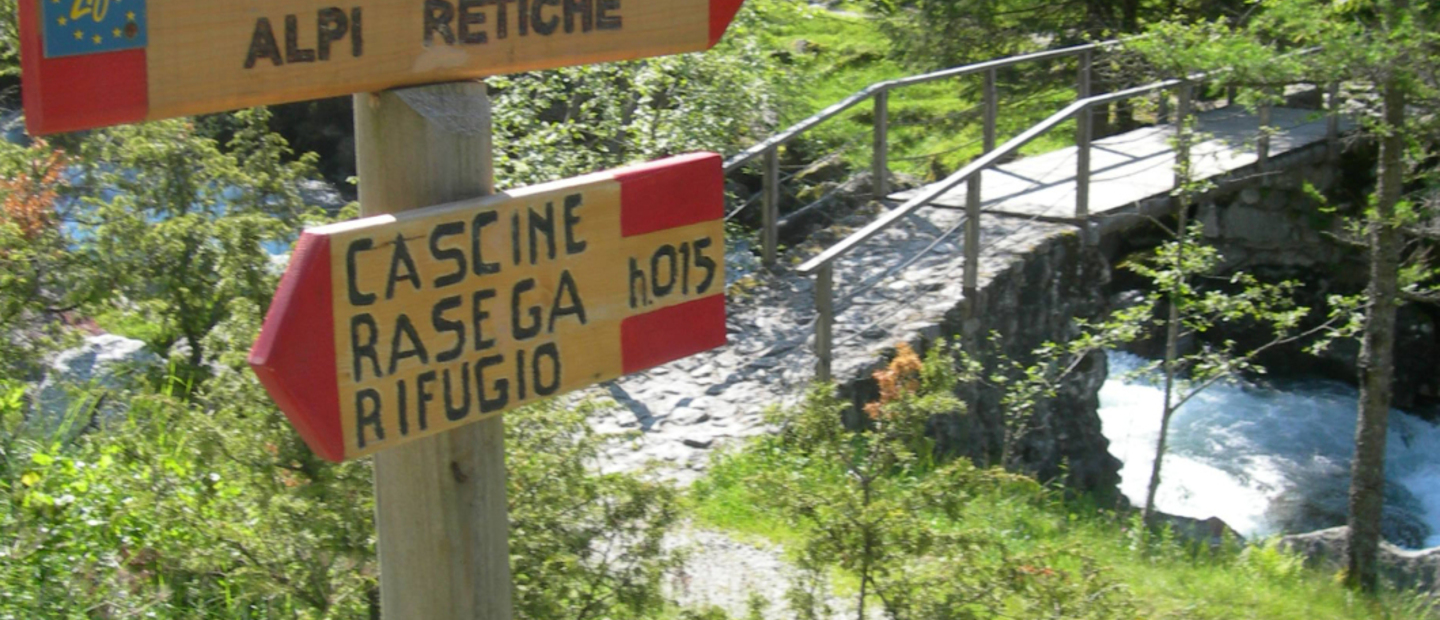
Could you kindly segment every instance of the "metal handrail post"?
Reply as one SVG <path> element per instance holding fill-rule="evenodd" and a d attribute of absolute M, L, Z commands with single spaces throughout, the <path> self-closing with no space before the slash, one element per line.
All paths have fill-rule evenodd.
<path fill-rule="evenodd" d="M 1271 139 L 1269 129 L 1272 119 L 1272 104 L 1270 100 L 1271 92 L 1268 88 L 1264 93 L 1265 97 L 1259 109 L 1259 135 L 1257 141 L 1257 166 L 1262 174 L 1268 172 L 1270 168 L 1270 155 Z M 1268 177 L 1262 177 L 1262 184 L 1268 184 Z"/>
<path fill-rule="evenodd" d="M 832 354 L 833 300 L 833 265 L 827 262 L 816 272 L 815 291 L 815 301 L 817 314 L 815 329 L 816 379 L 820 381 L 829 381 L 832 377 Z"/>
<path fill-rule="evenodd" d="M 988 153 L 996 148 L 996 124 L 998 112 L 997 73 L 996 69 L 991 69 L 985 72 L 984 91 L 984 121 L 983 136 L 984 152 Z"/>
<path fill-rule="evenodd" d="M 872 184 L 874 200 L 883 200 L 888 194 L 888 91 L 883 89 L 874 94 L 874 128 L 872 160 Z"/>
<path fill-rule="evenodd" d="M 967 298 L 973 298 L 978 288 L 978 277 L 983 191 L 982 179 L 983 171 L 974 174 L 967 181 L 967 195 L 963 249 L 964 254 L 963 293 Z M 996 72 L 993 68 L 984 74 L 984 122 L 983 131 L 984 153 L 994 151 L 996 139 L 997 96 L 996 87 Z"/>
<path fill-rule="evenodd" d="M 1184 184 L 1189 182 L 1189 178 L 1194 176 L 1191 167 L 1191 133 L 1186 124 L 1190 122 L 1192 110 L 1193 84 L 1187 82 L 1177 86 L 1176 151 L 1176 162 L 1174 184 L 1176 190 L 1181 190 Z"/>
<path fill-rule="evenodd" d="M 1327 157 L 1331 162 L 1338 158 L 1339 150 L 1340 93 L 1340 81 L 1334 81 L 1328 84 L 1327 93 L 1327 124 L 1326 131 Z"/>
<path fill-rule="evenodd" d="M 1087 105 L 1076 114 L 1076 138 L 1077 156 L 1075 217 L 1083 222 L 1088 217 L 1091 143 L 1093 129 L 1092 108 Z M 1079 55 L 1079 80 L 1077 88 L 1080 100 L 1088 99 L 1091 94 L 1091 52 L 1085 52 Z"/>
<path fill-rule="evenodd" d="M 771 147 L 765 151 L 762 193 L 762 264 L 768 268 L 776 263 L 778 242 L 779 165 L 778 160 L 778 147 Z"/>
<path fill-rule="evenodd" d="M 1091 124 L 1086 121 L 1090 118 L 1088 106 L 1077 114 L 1076 135 L 1076 190 L 1075 217 L 1083 222 L 1089 215 L 1089 205 L 1091 166 Z"/>

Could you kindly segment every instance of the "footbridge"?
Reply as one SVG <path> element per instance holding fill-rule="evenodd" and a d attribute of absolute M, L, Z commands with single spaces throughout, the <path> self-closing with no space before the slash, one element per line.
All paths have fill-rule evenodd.
<path fill-rule="evenodd" d="M 1107 41 L 1006 58 L 874 84 L 728 159 L 727 175 L 751 174 L 758 165 L 762 186 L 755 199 L 732 205 L 731 219 L 752 208 L 761 210 L 759 268 L 731 286 L 728 346 L 623 379 L 601 388 L 623 406 L 593 421 L 600 432 L 644 431 L 615 452 L 608 467 L 628 469 L 657 460 L 668 474 L 683 481 L 705 466 L 710 448 L 727 440 L 768 431 L 761 412 L 770 405 L 794 402 L 812 381 L 834 379 L 844 386 L 864 383 L 897 341 L 923 343 L 938 338 L 989 331 L 1053 338 L 1067 330 L 1072 318 L 1101 310 L 1100 292 L 1109 269 L 1095 248 L 1118 230 L 1176 211 L 1177 170 L 1189 169 L 1190 180 L 1207 182 L 1212 197 L 1264 186 L 1335 160 L 1349 123 L 1341 116 L 1337 85 L 1319 85 L 1323 105 L 1303 109 L 1266 104 L 1253 111 L 1226 100 L 1198 104 L 1194 95 L 1207 76 L 1197 75 L 1099 94 L 1091 92 L 1094 59 L 1118 43 Z M 874 119 L 869 188 L 872 212 L 848 215 L 808 242 L 781 252 L 781 149 L 789 142 L 860 105 L 872 106 Z M 913 85 L 968 76 L 983 78 L 983 153 L 938 183 L 896 192 L 890 190 L 889 155 L 889 94 Z M 997 71 L 1017 64 L 1068 63 L 1076 73 L 1074 101 L 1025 131 L 1003 140 L 996 133 L 1003 102 L 997 98 Z M 1144 98 L 1156 99 L 1157 124 L 1096 139 L 1092 113 L 1105 105 Z M 1060 447 L 1073 476 L 1089 476 L 1082 484 L 1105 484 L 1109 465 L 1101 455 L 1069 454 Z M 1074 120 L 1072 146 L 1039 155 L 1019 157 L 1020 148 Z M 1049 441 L 1092 442 L 1100 430 L 1092 409 L 1074 428 L 1055 428 Z M 973 429 L 957 431 L 980 444 L 993 440 L 993 415 L 977 410 Z M 828 197 L 791 211 L 790 217 L 823 207 Z"/>

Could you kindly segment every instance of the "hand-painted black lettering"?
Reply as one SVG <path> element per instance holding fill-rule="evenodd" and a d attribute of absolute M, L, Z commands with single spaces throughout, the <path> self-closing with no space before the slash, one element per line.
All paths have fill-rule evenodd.
<path fill-rule="evenodd" d="M 564 32 L 569 33 L 574 33 L 574 17 L 578 15 L 580 19 L 582 32 L 588 32 L 593 29 L 592 0 L 563 0 Z"/>
<path fill-rule="evenodd" d="M 486 16 L 481 7 L 487 3 L 483 0 L 458 0 L 458 37 L 464 44 L 484 44 L 488 42 L 487 32 L 473 27 L 482 26 L 486 21 Z"/>
<path fill-rule="evenodd" d="M 618 30 L 622 29 L 622 16 L 618 15 L 610 15 L 609 11 L 617 11 L 621 9 L 621 0 L 596 0 L 596 30 Z"/>
<path fill-rule="evenodd" d="M 640 267 L 636 259 L 632 257 L 629 260 L 629 302 L 632 309 L 650 305 L 649 294 L 649 283 L 647 275 Z M 637 294 L 637 284 L 638 286 L 638 297 Z"/>
<path fill-rule="evenodd" d="M 704 270 L 705 274 L 703 278 L 696 288 L 696 294 L 702 294 L 708 291 L 715 277 L 717 270 L 716 262 L 712 259 L 703 255 L 702 251 L 712 245 L 712 240 L 708 237 L 694 240 L 695 265 Z"/>
<path fill-rule="evenodd" d="M 583 252 L 587 246 L 587 242 L 577 238 L 575 228 L 581 221 L 580 216 L 575 214 L 575 210 L 583 206 L 583 195 L 578 193 L 565 196 L 563 206 L 563 218 L 566 254 L 573 255 Z"/>
<path fill-rule="evenodd" d="M 360 290 L 358 284 L 358 269 L 357 254 L 373 249 L 373 241 L 369 238 L 359 238 L 354 240 L 347 246 L 346 257 L 347 288 L 349 303 L 353 306 L 364 306 L 372 304 L 376 301 L 376 295 L 372 293 L 365 293 Z"/>
<path fill-rule="evenodd" d="M 386 289 L 385 299 L 390 300 L 394 298 L 396 283 L 402 280 L 408 280 L 416 291 L 421 290 L 421 281 L 415 264 L 408 248 L 408 244 L 403 235 L 398 232 L 392 245 L 392 257 Z M 405 270 L 403 275 L 400 271 L 402 265 Z"/>
<path fill-rule="evenodd" d="M 583 327 L 587 322 L 586 311 L 579 295 L 577 285 L 568 268 L 561 273 L 550 315 L 547 329 L 547 333 L 554 333 L 556 320 L 561 316 L 575 315 Z"/>
<path fill-rule="evenodd" d="M 417 408 L 417 418 L 419 429 L 423 431 L 428 429 L 428 407 L 430 402 L 434 400 L 434 394 L 428 389 L 429 385 L 435 383 L 437 379 L 437 371 L 431 370 L 422 373 L 417 377 L 416 384 Z"/>
<path fill-rule="evenodd" d="M 494 26 L 495 37 L 502 40 L 508 38 L 508 28 L 509 16 L 508 5 L 517 0 L 487 0 L 487 3 L 496 5 L 496 18 Z"/>
<path fill-rule="evenodd" d="M 335 7 L 327 7 L 319 10 L 317 14 L 317 53 L 319 61 L 329 61 L 331 54 L 331 48 L 333 43 L 344 39 L 349 29 L 349 20 L 346 13 L 343 9 Z"/>
<path fill-rule="evenodd" d="M 512 258 L 513 264 L 518 266 L 521 261 L 522 250 L 521 245 L 521 225 L 520 214 L 518 209 L 512 213 L 511 224 L 511 236 Z"/>
<path fill-rule="evenodd" d="M 482 414 L 494 412 L 503 410 L 508 403 L 508 380 L 504 378 L 497 378 L 493 385 L 495 397 L 486 396 L 491 392 L 484 376 L 485 369 L 501 365 L 504 361 L 504 357 L 500 355 L 494 355 L 481 358 L 475 364 L 475 377 L 477 385 L 477 396 Z"/>
<path fill-rule="evenodd" d="M 465 325 L 463 321 L 444 318 L 444 314 L 461 306 L 462 299 L 459 294 L 442 299 L 432 307 L 432 325 L 437 333 L 454 333 L 455 344 L 452 348 L 436 353 L 435 362 L 447 362 L 458 358 L 464 350 L 466 344 Z"/>
<path fill-rule="evenodd" d="M 520 36 L 525 36 L 529 34 L 529 20 L 530 16 L 529 5 L 529 0 L 517 0 L 517 12 L 518 31 Z"/>
<path fill-rule="evenodd" d="M 350 328 L 351 354 L 353 362 L 353 382 L 358 383 L 364 381 L 362 360 L 367 358 L 371 360 L 375 377 L 383 377 L 376 348 L 379 332 L 375 319 L 369 313 L 361 313 L 351 317 Z M 361 325 L 367 328 L 367 335 L 362 338 L 359 333 Z"/>
<path fill-rule="evenodd" d="M 557 392 L 561 384 L 561 362 L 557 344 L 552 341 L 541 345 L 534 350 L 532 357 L 532 372 L 534 379 L 534 390 L 537 396 L 551 396 Z M 547 384 L 544 380 L 545 373 L 541 371 L 541 359 L 548 359 L 550 368 L 550 380 Z"/>
<path fill-rule="evenodd" d="M 434 281 L 434 288 L 441 288 L 459 283 L 465 279 L 467 269 L 464 251 L 457 248 L 441 248 L 440 241 L 445 237 L 463 235 L 465 226 L 463 221 L 441 223 L 433 228 L 429 237 L 429 250 L 432 257 L 437 261 L 454 261 L 455 269 L 450 273 L 437 277 Z"/>
<path fill-rule="evenodd" d="M 542 16 L 542 8 L 545 6 L 560 6 L 562 0 L 531 0 L 532 5 L 531 10 L 531 25 L 536 33 L 543 36 L 548 36 L 554 33 L 558 26 L 561 18 L 558 14 L 550 16 L 548 20 Z"/>
<path fill-rule="evenodd" d="M 299 47 L 299 32 L 298 17 L 292 14 L 285 17 L 286 58 L 286 64 L 314 62 L 316 57 L 315 49 L 305 49 Z"/>
<path fill-rule="evenodd" d="M 252 35 L 252 39 L 244 66 L 245 69 L 253 69 L 258 60 L 263 58 L 272 61 L 273 65 L 278 67 L 284 64 L 269 18 L 259 17 L 256 22 Z"/>
<path fill-rule="evenodd" d="M 543 326 L 542 313 L 540 306 L 530 306 L 527 311 L 531 319 L 528 326 L 523 324 L 524 320 L 521 310 L 521 298 L 524 293 L 536 288 L 536 282 L 534 278 L 527 278 L 516 283 L 513 288 L 511 301 L 512 337 L 517 341 L 532 338 L 539 334 Z"/>
<path fill-rule="evenodd" d="M 455 16 L 454 6 L 446 0 L 425 0 L 424 31 L 423 44 L 427 47 L 432 46 L 434 35 L 438 33 L 447 45 L 454 45 L 456 40 L 455 34 L 450 25 Z"/>
<path fill-rule="evenodd" d="M 500 263 L 488 263 L 483 261 L 483 254 L 482 231 L 485 227 L 498 221 L 498 215 L 494 210 L 478 213 L 471 222 L 472 271 L 477 277 L 500 272 Z"/>
<path fill-rule="evenodd" d="M 517 349 L 515 353 L 515 377 L 517 389 L 516 392 L 516 403 L 522 403 L 527 397 L 527 375 L 525 365 L 525 349 Z"/>
<path fill-rule="evenodd" d="M 356 402 L 355 403 L 357 443 L 358 447 L 362 449 L 367 446 L 367 441 L 365 429 L 368 427 L 372 428 L 375 441 L 383 441 L 385 437 L 385 431 L 382 423 L 381 412 L 381 398 L 379 392 L 371 388 L 367 388 L 355 392 Z"/>
<path fill-rule="evenodd" d="M 529 257 L 530 265 L 536 265 L 538 261 L 538 233 L 544 233 L 547 250 L 547 258 L 553 260 L 556 256 L 556 235 L 553 202 L 546 202 L 543 217 L 535 211 L 533 207 L 527 208 L 528 216 Z"/>
<path fill-rule="evenodd" d="M 681 258 L 679 262 L 679 270 L 681 278 L 681 289 L 682 295 L 689 295 L 689 275 L 692 255 L 691 244 L 687 243 L 682 243 L 679 247 Z"/>
<path fill-rule="evenodd" d="M 429 356 L 424 344 L 418 335 L 408 315 L 402 313 L 397 316 L 396 327 L 392 337 L 388 370 L 388 374 L 394 375 L 400 362 L 404 359 L 411 357 L 417 357 L 421 364 L 428 364 Z M 408 341 L 408 346 L 402 350 L 402 338 Z"/>
<path fill-rule="evenodd" d="M 404 379 L 397 381 L 397 416 L 398 424 L 401 436 L 405 437 L 409 435 L 408 388 L 406 381 Z"/>
<path fill-rule="evenodd" d="M 669 295 L 674 289 L 677 273 L 677 259 L 675 247 L 666 243 L 655 251 L 651 259 L 651 273 L 652 291 L 655 297 L 659 298 Z M 666 260 L 668 278 L 663 285 L 661 284 L 660 269 L 662 258 Z"/>
<path fill-rule="evenodd" d="M 484 309 L 483 301 L 497 297 L 494 289 L 484 289 L 475 292 L 472 297 L 472 326 L 474 334 L 474 351 L 483 351 L 494 346 L 496 341 L 492 338 L 488 339 L 484 338 L 484 324 L 491 316 L 489 312 Z"/>
<path fill-rule="evenodd" d="M 363 54 L 364 41 L 363 36 L 363 16 L 361 7 L 356 7 L 351 10 L 350 19 L 350 33 L 352 44 L 352 57 L 360 58 Z"/>
<path fill-rule="evenodd" d="M 443 370 L 442 379 L 446 419 L 452 422 L 461 420 L 468 416 L 471 410 L 470 367 L 469 361 L 461 363 L 458 381 L 452 381 L 452 368 L 448 367 Z M 459 402 L 454 401 L 452 397 L 453 390 L 452 384 L 456 382 L 460 384 L 461 397 Z"/>

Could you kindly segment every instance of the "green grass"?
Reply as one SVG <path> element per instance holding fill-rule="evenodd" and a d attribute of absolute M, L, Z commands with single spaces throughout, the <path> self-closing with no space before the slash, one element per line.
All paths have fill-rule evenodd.
<path fill-rule="evenodd" d="M 776 18 L 766 34 L 766 45 L 791 58 L 796 77 L 791 105 L 781 113 L 782 126 L 790 125 L 877 82 L 923 73 L 920 69 L 905 66 L 891 55 L 889 43 L 876 19 L 828 11 L 807 5 L 784 4 L 773 8 Z M 930 180 L 953 172 L 982 152 L 982 122 L 977 104 L 981 77 L 972 76 L 911 86 L 890 92 L 890 169 Z M 1044 92 L 1006 92 L 1024 90 L 1021 78 L 1008 81 L 1002 75 L 997 132 L 1000 144 L 1074 100 L 1073 88 L 1058 88 Z M 809 147 L 823 154 L 843 147 L 843 157 L 857 170 L 869 166 L 874 116 L 872 105 L 864 102 L 806 135 Z M 1072 145 L 1073 123 L 1061 126 L 1026 147 L 1023 154 L 1041 153 Z M 1031 70 L 1073 74 L 1073 61 L 1058 61 Z M 848 12 L 862 12 L 863 8 L 846 6 Z"/>
<path fill-rule="evenodd" d="M 1436 617 L 1415 595 L 1387 589 L 1374 598 L 1357 595 L 1342 587 L 1334 574 L 1304 568 L 1297 558 L 1260 544 L 1244 551 L 1239 545 L 1212 553 L 1166 539 L 1144 543 L 1133 523 L 1111 513 L 1061 501 L 1056 493 L 1031 483 L 983 483 L 966 491 L 972 496 L 960 520 L 935 522 L 936 530 L 962 532 L 996 543 L 967 561 L 1002 562 L 1007 558 L 1042 558 L 1053 569 L 1079 574 L 1083 569 L 1072 555 L 1058 551 L 1079 551 L 1098 562 L 1104 574 L 1130 593 L 1142 618 L 1231 620 L 1239 618 L 1308 620 Z M 800 547 L 811 533 L 803 523 L 787 521 L 777 506 L 775 489 L 766 487 L 763 474 L 789 470 L 813 485 L 843 484 L 839 471 L 790 454 L 778 438 L 766 437 L 716 457 L 707 475 L 694 485 L 689 502 L 697 523 L 739 535 L 782 543 L 791 551 Z M 853 592 L 854 577 L 834 580 L 840 593 Z"/>

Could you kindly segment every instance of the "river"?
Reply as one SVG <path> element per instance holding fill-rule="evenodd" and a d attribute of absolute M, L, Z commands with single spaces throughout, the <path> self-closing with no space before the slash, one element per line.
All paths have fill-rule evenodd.
<path fill-rule="evenodd" d="M 1307 379 L 1278 381 L 1265 385 L 1242 383 L 1213 386 L 1182 408 L 1171 423 L 1169 451 L 1164 460 L 1157 507 L 1164 512 L 1203 519 L 1216 515 L 1247 538 L 1344 525 L 1350 461 L 1353 449 L 1358 393 L 1354 387 L 1334 381 Z M 1387 539 L 1404 547 L 1440 547 L 1440 427 L 1395 409 L 1390 416 L 1386 463 L 1387 495 L 1385 530 Z M 1124 376 L 1145 362 L 1141 358 L 1124 352 L 1110 352 L 1110 376 L 1100 392 L 1102 426 L 1112 454 L 1123 461 L 1121 489 L 1134 505 L 1143 505 L 1158 434 L 1162 391 L 1154 384 Z"/>

